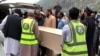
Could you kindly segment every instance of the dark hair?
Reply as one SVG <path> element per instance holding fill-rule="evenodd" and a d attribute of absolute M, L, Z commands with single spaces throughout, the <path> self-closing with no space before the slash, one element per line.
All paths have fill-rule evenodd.
<path fill-rule="evenodd" d="M 71 18 L 72 19 L 77 19 L 79 15 L 80 10 L 78 8 L 74 7 L 69 10 L 69 15 Z"/>
<path fill-rule="evenodd" d="M 48 13 L 49 11 L 51 15 L 52 13 L 52 9 L 47 9 Z"/>
<path fill-rule="evenodd" d="M 86 12 L 88 16 L 91 16 L 91 13 L 93 13 L 93 11 L 90 7 L 86 7 L 84 11 Z"/>
<path fill-rule="evenodd" d="M 24 12 L 23 16 L 24 14 L 24 18 L 27 18 L 27 12 Z"/>
<path fill-rule="evenodd" d="M 20 17 L 22 17 L 22 13 L 20 9 L 15 9 L 14 12 L 18 14 L 19 14 Z"/>
<path fill-rule="evenodd" d="M 93 11 L 93 13 L 97 14 L 97 11 Z"/>
<path fill-rule="evenodd" d="M 62 17 L 64 17 L 64 13 L 63 12 L 59 12 Z"/>

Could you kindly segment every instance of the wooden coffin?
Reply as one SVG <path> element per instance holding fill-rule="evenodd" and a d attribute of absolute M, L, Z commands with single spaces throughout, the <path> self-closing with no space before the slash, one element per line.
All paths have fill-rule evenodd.
<path fill-rule="evenodd" d="M 45 47 L 51 50 L 55 53 L 57 54 L 61 53 L 61 49 L 62 35 L 62 30 L 58 29 L 51 28 L 39 26 L 40 34 L 41 39 L 42 37 L 42 43 L 41 44 Z"/>

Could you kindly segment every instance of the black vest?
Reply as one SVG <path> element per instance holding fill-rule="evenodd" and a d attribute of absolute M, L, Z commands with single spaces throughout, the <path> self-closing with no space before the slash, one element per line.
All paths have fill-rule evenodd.
<path fill-rule="evenodd" d="M 5 37 L 9 37 L 17 40 L 20 40 L 21 34 L 21 18 L 19 16 L 15 15 L 9 15 L 6 22 L 4 29 L 4 33 Z"/>

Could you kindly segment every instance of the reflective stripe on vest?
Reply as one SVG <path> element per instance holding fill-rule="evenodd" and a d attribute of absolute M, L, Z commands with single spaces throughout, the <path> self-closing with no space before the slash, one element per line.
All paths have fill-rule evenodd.
<path fill-rule="evenodd" d="M 75 52 L 69 52 L 65 50 L 63 50 L 64 53 L 72 55 L 76 55 L 83 54 L 87 54 L 87 51 L 83 51 Z"/>
<path fill-rule="evenodd" d="M 71 37 L 72 37 L 72 41 L 71 42 L 67 42 L 66 41 L 64 42 L 63 52 L 62 52 L 62 56 L 75 56 L 76 55 L 76 56 L 84 56 L 85 55 L 85 56 L 88 56 L 87 52 L 86 39 L 84 39 L 85 37 L 84 35 L 85 35 L 86 29 L 84 29 L 85 30 L 83 35 L 81 35 L 76 32 L 76 26 L 74 26 L 74 22 L 69 23 L 70 31 L 71 31 Z M 82 40 L 82 41 L 79 42 L 79 40 L 77 38 L 79 38 L 81 36 L 82 37 L 83 36 L 83 38 L 79 39 Z M 84 28 L 83 25 L 80 22 L 78 22 Z M 79 35 L 79 36 L 78 35 Z M 78 36 L 78 37 L 77 37 Z M 82 39 L 83 39 L 83 40 Z"/>
<path fill-rule="evenodd" d="M 35 22 L 35 20 L 28 18 L 23 20 L 22 21 L 22 30 L 21 39 L 20 43 L 26 45 L 33 45 L 38 44 L 38 41 L 35 36 L 32 29 L 33 29 L 33 26 Z"/>

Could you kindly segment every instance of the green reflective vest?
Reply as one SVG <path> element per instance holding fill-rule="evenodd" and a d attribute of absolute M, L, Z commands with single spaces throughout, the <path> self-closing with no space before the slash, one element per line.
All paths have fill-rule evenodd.
<path fill-rule="evenodd" d="M 35 20 L 28 18 L 24 19 L 23 19 L 21 23 L 22 23 L 22 30 L 21 39 L 20 43 L 24 45 L 34 45 L 38 44 L 38 40 L 37 40 L 33 31 L 33 26 L 35 22 Z"/>
<path fill-rule="evenodd" d="M 71 36 L 72 40 L 70 42 L 64 41 L 64 44 L 62 52 L 62 56 L 88 56 L 87 48 L 86 41 L 86 27 L 79 21 L 71 21 L 69 24 L 69 25 L 71 32 Z"/>

